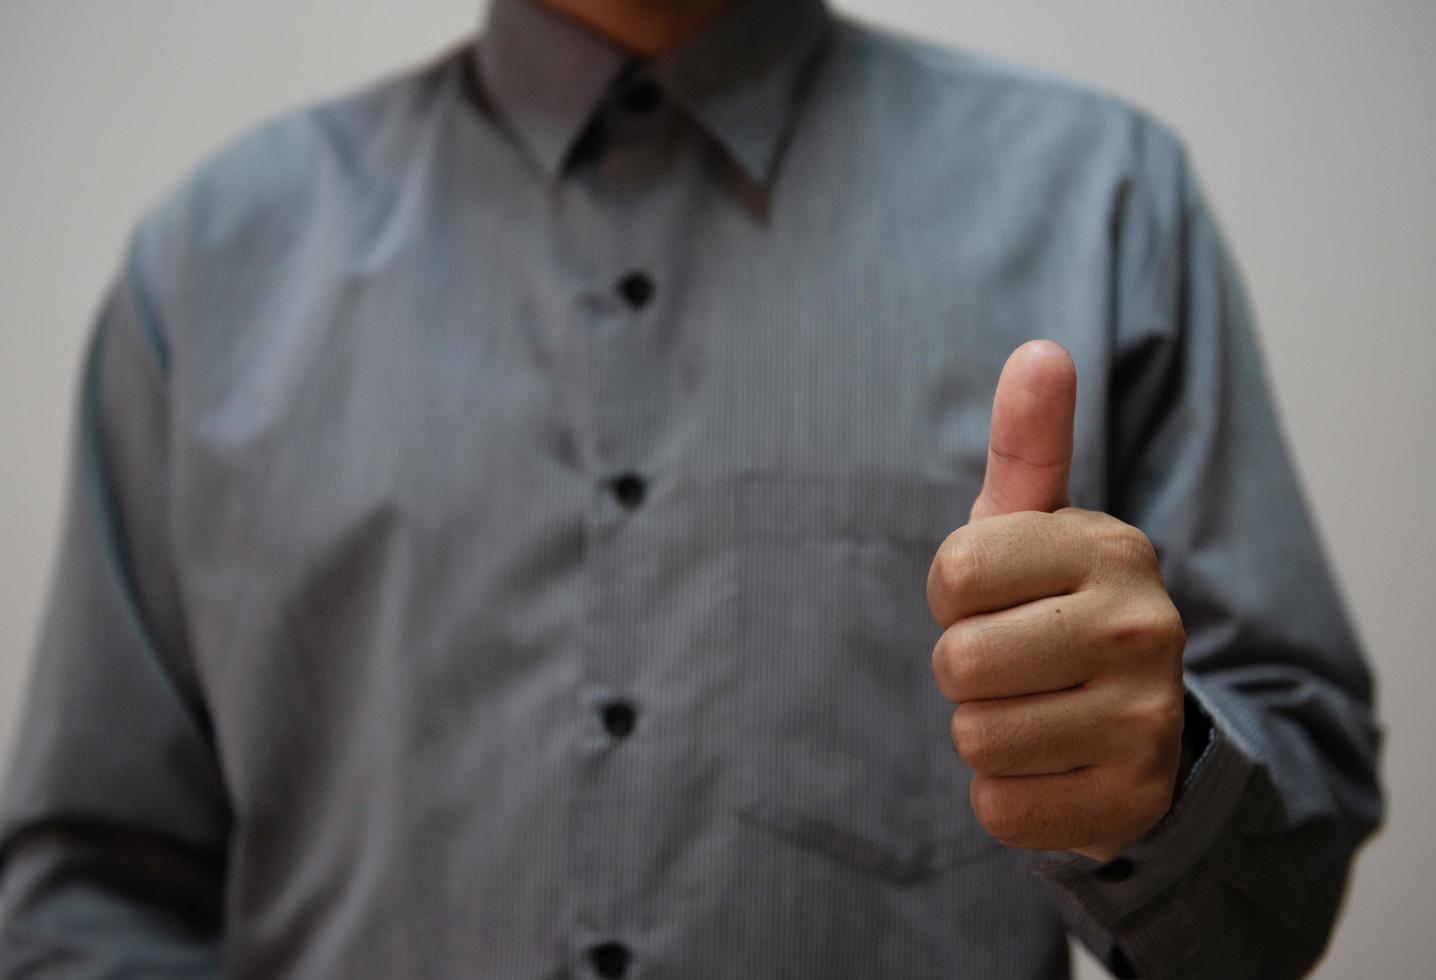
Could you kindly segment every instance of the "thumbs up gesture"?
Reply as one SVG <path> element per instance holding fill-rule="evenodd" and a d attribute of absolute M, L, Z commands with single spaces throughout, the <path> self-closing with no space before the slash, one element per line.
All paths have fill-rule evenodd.
<path fill-rule="evenodd" d="M 989 833 L 1007 846 L 1076 852 L 1104 861 L 1150 830 L 1169 811 L 1182 759 L 1184 633 L 1179 615 L 1166 592 L 1153 546 L 1142 532 L 1106 514 L 1068 507 L 1067 488 L 1072 451 L 1077 373 L 1067 350 L 1052 341 L 1032 341 L 1015 350 L 1001 373 L 994 400 L 986 478 L 966 525 L 953 532 L 938 550 L 927 577 L 928 605 L 943 632 L 933 651 L 933 671 L 942 694 L 957 705 L 950 724 L 954 746 L 973 773 L 969 796 L 975 815 Z"/>

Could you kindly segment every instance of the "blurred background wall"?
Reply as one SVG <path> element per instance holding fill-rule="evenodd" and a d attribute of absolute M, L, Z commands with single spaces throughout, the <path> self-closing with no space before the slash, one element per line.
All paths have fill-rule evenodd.
<path fill-rule="evenodd" d="M 1427 705 L 1436 688 L 1430 612 L 1436 609 L 1436 538 L 1429 519 L 1436 492 L 1436 322 L 1436 6 L 1428 0 L 1266 0 L 1026 0 L 836 0 L 852 16 L 1076 76 L 1148 108 L 1182 133 L 1248 278 L 1279 403 L 1329 552 L 1376 667 L 1387 737 L 1390 822 L 1360 861 L 1341 924 L 1320 978 L 1436 976 L 1436 849 L 1427 835 L 1436 801 L 1436 712 Z M 55 538 L 61 480 L 82 338 L 135 216 L 202 156 L 250 122 L 427 57 L 476 28 L 481 0 L 248 0 L 228 3 L 179 0 L 4 0 L 0 5 L 0 619 L 0 760 L 7 759 Z M 1085 961 L 1080 976 L 1102 975 Z"/>

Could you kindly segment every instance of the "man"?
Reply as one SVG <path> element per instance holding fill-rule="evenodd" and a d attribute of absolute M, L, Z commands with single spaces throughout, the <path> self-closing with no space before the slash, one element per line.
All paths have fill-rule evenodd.
<path fill-rule="evenodd" d="M 1243 293 L 1179 145 L 1161 126 L 1121 103 L 1059 81 L 836 21 L 818 1 L 495 0 L 483 38 L 412 71 L 265 124 L 217 154 L 141 221 L 87 349 L 62 547 L 3 811 L 5 976 L 461 977 L 1047 977 L 1067 970 L 1064 924 L 1119 975 L 1277 977 L 1303 973 L 1324 949 L 1353 852 L 1381 819 L 1371 682 L 1326 568 L 1270 404 Z"/>

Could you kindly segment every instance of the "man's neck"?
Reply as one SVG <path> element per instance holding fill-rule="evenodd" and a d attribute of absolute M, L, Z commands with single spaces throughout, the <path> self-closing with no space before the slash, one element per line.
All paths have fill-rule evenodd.
<path fill-rule="evenodd" d="M 638 55 L 653 58 L 659 57 L 700 32 L 737 0 L 534 0 L 580 22 Z"/>

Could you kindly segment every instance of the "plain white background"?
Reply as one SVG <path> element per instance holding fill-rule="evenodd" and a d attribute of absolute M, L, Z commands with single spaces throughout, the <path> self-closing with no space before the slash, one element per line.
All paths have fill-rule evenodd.
<path fill-rule="evenodd" d="M 1333 0 L 1090 0 L 1081 4 L 1058 0 L 838 0 L 851 15 L 1082 78 L 1150 109 L 1184 135 L 1250 284 L 1278 400 L 1329 552 L 1379 674 L 1381 711 L 1389 730 L 1385 768 L 1391 804 L 1388 825 L 1362 858 L 1322 977 L 1429 977 L 1436 969 L 1430 812 L 1436 804 L 1436 721 L 1427 705 L 1436 679 L 1430 636 L 1436 572 L 1428 513 L 1436 483 L 1433 310 L 1436 306 L 1436 65 L 1436 4 L 1415 0 L 1358 4 Z M 55 541 L 61 481 L 82 338 L 135 216 L 204 155 L 250 122 L 429 56 L 476 28 L 481 1 L 261 0 L 227 3 L 186 0 L 5 0 L 0 7 L 0 567 L 0 756 L 7 756 Z"/>

